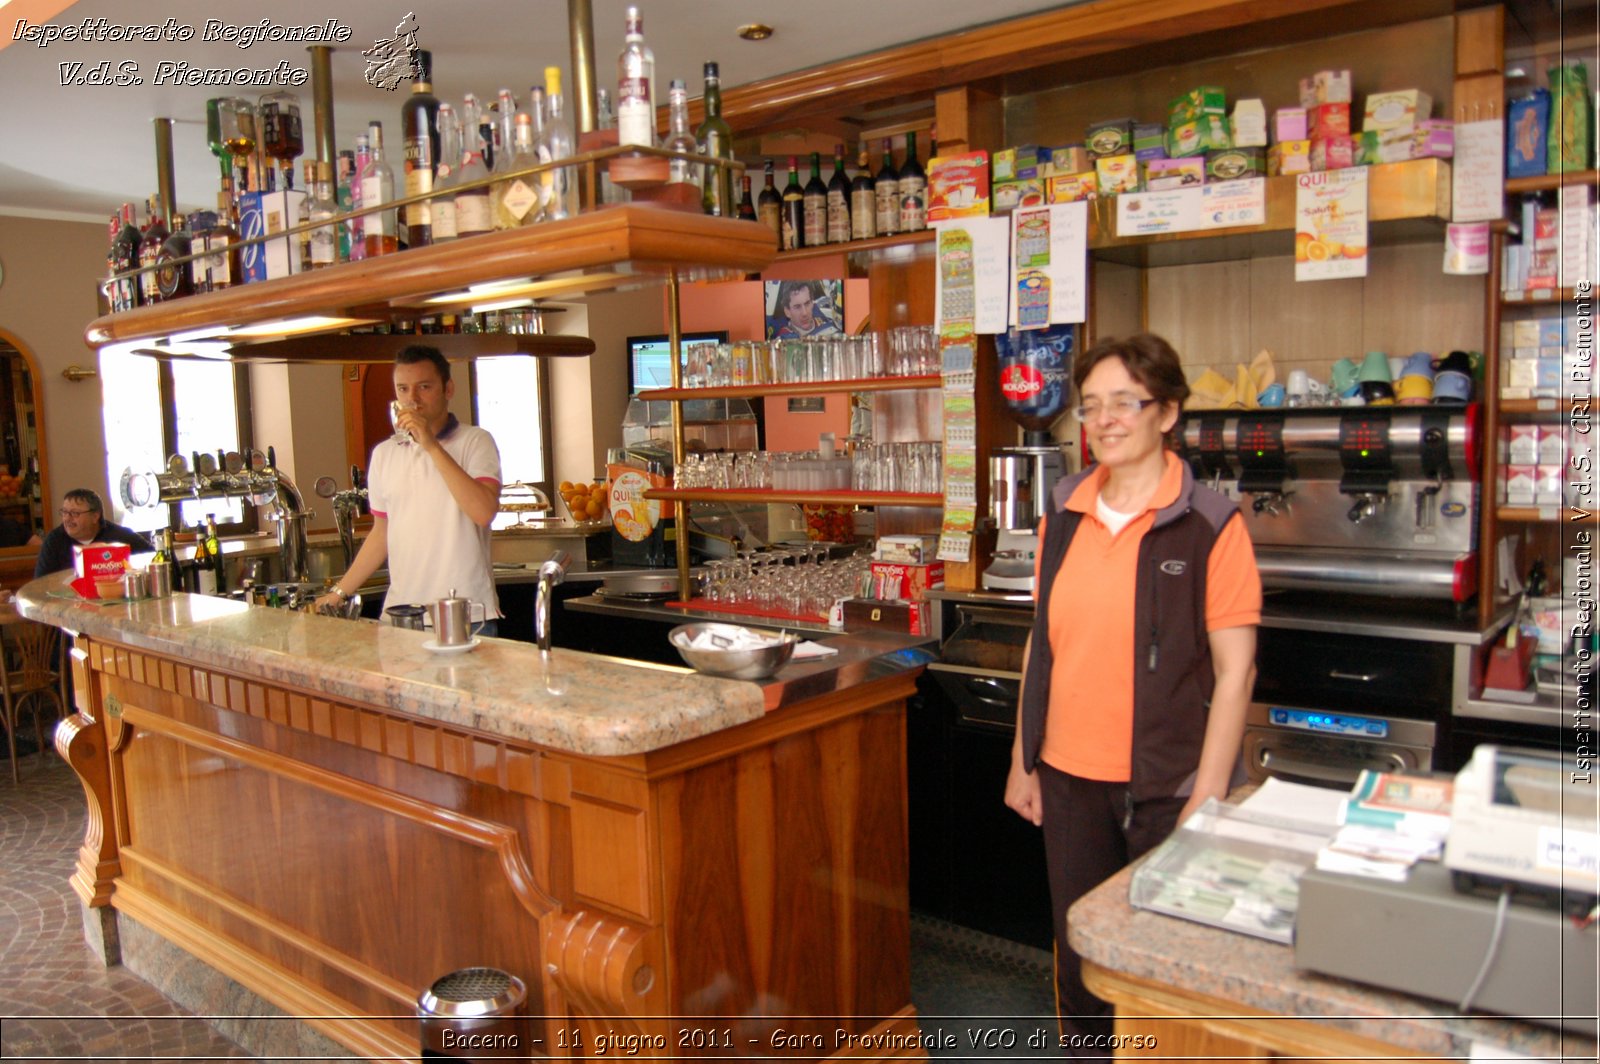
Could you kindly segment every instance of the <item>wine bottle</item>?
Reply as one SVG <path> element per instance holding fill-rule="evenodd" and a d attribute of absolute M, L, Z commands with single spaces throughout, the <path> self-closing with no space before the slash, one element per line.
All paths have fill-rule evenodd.
<path fill-rule="evenodd" d="M 309 220 L 313 222 L 325 221 L 334 217 L 339 213 L 339 206 L 333 194 L 332 168 L 329 162 L 317 161 L 313 170 L 313 180 L 310 186 L 309 204 Z M 338 239 L 333 224 L 311 230 L 309 244 L 309 268 L 314 270 L 336 265 L 338 261 Z"/>
<path fill-rule="evenodd" d="M 751 179 L 747 174 L 741 176 L 741 186 L 742 192 L 737 211 L 737 217 L 741 220 L 758 221 L 755 205 L 752 196 L 752 186 Z"/>
<path fill-rule="evenodd" d="M 788 182 L 782 194 L 780 245 L 784 251 L 804 247 L 804 230 L 805 226 L 804 195 L 799 180 L 797 156 L 789 156 Z"/>
<path fill-rule="evenodd" d="M 864 144 L 859 153 L 859 171 L 851 183 L 851 237 L 856 240 L 869 239 L 876 235 L 876 210 L 875 183 L 870 167 L 870 154 Z"/>
<path fill-rule="evenodd" d="M 717 62 L 705 62 L 704 67 L 704 119 L 696 131 L 701 153 L 707 156 L 729 160 L 733 159 L 732 130 L 721 114 L 721 98 L 719 68 Z M 708 214 L 720 217 L 732 217 L 735 212 L 732 172 L 729 168 L 706 164 L 702 182 L 704 211 Z"/>
<path fill-rule="evenodd" d="M 891 140 L 885 137 L 882 142 L 883 164 L 876 177 L 875 184 L 877 236 L 893 235 L 899 231 L 900 213 L 898 182 L 898 172 L 894 166 Z"/>
<path fill-rule="evenodd" d="M 844 168 L 844 144 L 837 144 L 835 154 L 835 169 L 827 185 L 826 204 L 826 238 L 828 243 L 843 243 L 851 240 L 851 185 Z"/>
<path fill-rule="evenodd" d="M 757 202 L 757 212 L 759 220 L 773 230 L 773 241 L 776 246 L 782 248 L 782 197 L 775 185 L 773 160 L 769 157 L 764 162 L 764 186 L 759 195 Z"/>
<path fill-rule="evenodd" d="M 359 169 L 356 152 L 351 150 L 341 150 L 338 157 L 338 185 L 337 194 L 341 213 L 349 214 L 359 202 Z M 360 218 L 351 218 L 340 226 L 340 261 L 353 261 L 361 257 L 362 239 L 359 227 Z M 365 140 L 364 135 L 357 138 L 358 146 Z"/>
<path fill-rule="evenodd" d="M 378 121 L 371 121 L 368 128 L 369 158 L 361 179 L 362 205 L 366 209 L 395 200 L 394 173 L 384 154 L 382 124 Z M 363 216 L 365 257 L 376 257 L 398 251 L 397 224 L 394 207 L 369 213 Z"/>
<path fill-rule="evenodd" d="M 926 177 L 923 169 L 917 158 L 915 133 L 908 133 L 906 157 L 899 171 L 898 182 L 898 194 L 901 207 L 899 231 L 904 232 L 915 232 L 926 228 Z"/>
<path fill-rule="evenodd" d="M 810 176 L 803 190 L 803 247 L 821 246 L 827 243 L 827 187 L 822 181 L 820 171 L 820 153 L 812 152 L 810 159 Z"/>
<path fill-rule="evenodd" d="M 158 303 L 162 300 L 157 272 L 150 268 L 156 266 L 163 245 L 170 233 L 161 212 L 163 207 L 159 197 L 152 197 L 148 202 L 148 222 L 141 236 L 138 248 L 138 265 L 146 270 L 138 275 L 141 302 L 148 304 Z"/>
<path fill-rule="evenodd" d="M 175 223 L 172 231 L 163 243 L 158 253 L 156 277 L 161 300 L 168 300 L 193 294 L 192 276 L 188 263 L 178 263 L 173 260 L 190 256 L 192 249 L 192 236 L 182 215 L 175 213 Z"/>
<path fill-rule="evenodd" d="M 216 594 L 225 593 L 227 588 L 223 554 L 214 514 L 207 514 L 205 521 L 206 528 L 205 543 L 214 589 L 211 593 Z"/>
<path fill-rule="evenodd" d="M 655 146 L 655 125 L 654 56 L 643 40 L 642 18 L 637 7 L 629 6 L 625 12 L 625 43 L 618 59 L 618 85 L 616 112 L 619 145 Z"/>
<path fill-rule="evenodd" d="M 134 208 L 131 203 L 124 203 L 121 209 L 120 223 L 111 251 L 112 272 L 121 273 L 134 269 L 139 263 L 140 232 L 135 224 Z M 141 304 L 140 290 L 137 277 L 127 277 L 114 282 L 112 297 L 112 307 L 115 312 L 131 309 Z"/>
<path fill-rule="evenodd" d="M 457 234 L 462 238 L 492 231 L 493 223 L 490 188 L 486 184 L 469 188 L 463 187 L 456 194 L 455 203 Z M 460 182 L 462 186 L 487 179 L 489 173 L 479 152 L 473 151 L 467 154 L 461 170 Z"/>
<path fill-rule="evenodd" d="M 415 76 L 410 93 L 402 105 L 401 115 L 404 152 L 404 195 L 408 197 L 431 192 L 440 158 L 439 102 L 432 92 L 430 50 L 418 49 L 415 53 Z M 409 248 L 432 244 L 432 202 L 426 201 L 404 207 L 406 239 Z"/>
<path fill-rule="evenodd" d="M 191 576 L 191 585 L 196 593 L 206 595 L 214 595 L 218 592 L 215 569 L 209 558 L 209 551 L 205 529 L 197 529 L 194 554 L 190 568 Z"/>

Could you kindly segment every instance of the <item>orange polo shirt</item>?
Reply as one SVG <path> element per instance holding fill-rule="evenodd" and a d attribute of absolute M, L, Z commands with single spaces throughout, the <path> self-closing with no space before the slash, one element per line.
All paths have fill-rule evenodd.
<path fill-rule="evenodd" d="M 1049 704 L 1040 756 L 1051 767 L 1083 778 L 1121 783 L 1131 779 L 1135 658 L 1135 589 L 1140 541 L 1153 524 L 1155 512 L 1176 502 L 1182 487 L 1182 460 L 1168 451 L 1164 476 L 1146 508 L 1114 536 L 1096 514 L 1096 502 L 1109 471 L 1102 469 L 1079 484 L 1064 506 L 1083 515 L 1056 576 L 1049 604 L 1048 633 L 1053 655 Z M 1260 623 L 1262 596 L 1252 545 L 1242 520 L 1229 520 L 1218 536 L 1208 559 L 1205 612 L 1207 632 Z"/>

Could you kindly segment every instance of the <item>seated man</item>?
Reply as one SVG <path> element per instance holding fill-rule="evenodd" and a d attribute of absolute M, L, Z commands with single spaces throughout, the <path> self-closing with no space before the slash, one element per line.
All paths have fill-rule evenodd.
<path fill-rule="evenodd" d="M 94 542 L 126 544 L 136 552 L 151 552 L 155 549 L 146 537 L 135 531 L 104 519 L 102 499 L 94 490 L 79 488 L 66 493 L 60 513 L 63 522 L 46 535 L 40 550 L 34 574 L 36 578 L 52 572 L 72 569 L 74 565 L 73 547 Z"/>

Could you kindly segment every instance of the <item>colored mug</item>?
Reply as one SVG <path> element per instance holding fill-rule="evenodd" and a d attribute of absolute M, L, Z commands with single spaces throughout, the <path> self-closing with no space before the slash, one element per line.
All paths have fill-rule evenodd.
<path fill-rule="evenodd" d="M 1367 354 L 1359 370 L 1358 379 L 1363 382 L 1373 381 L 1393 382 L 1388 357 L 1384 352 L 1373 351 Z"/>
<path fill-rule="evenodd" d="M 1275 408 L 1284 406 L 1286 396 L 1286 390 L 1283 384 L 1275 382 L 1262 391 L 1257 398 L 1259 406 L 1265 408 Z"/>
<path fill-rule="evenodd" d="M 1330 379 L 1330 390 L 1336 397 L 1345 397 L 1352 392 L 1358 380 L 1358 367 L 1350 358 L 1341 358 L 1333 364 Z"/>
<path fill-rule="evenodd" d="M 1454 372 L 1470 377 L 1473 370 L 1471 359 L 1466 351 L 1453 351 L 1436 361 L 1435 366 L 1436 370 L 1443 372 L 1447 371 Z"/>
<path fill-rule="evenodd" d="M 1407 357 L 1400 377 L 1412 376 L 1417 377 L 1425 377 L 1431 380 L 1435 372 L 1434 357 L 1428 352 L 1417 352 Z"/>
<path fill-rule="evenodd" d="M 1432 377 L 1413 374 L 1409 374 L 1401 377 L 1395 385 L 1395 391 L 1398 402 L 1402 405 L 1415 405 L 1426 404 L 1432 400 L 1434 382 Z"/>
<path fill-rule="evenodd" d="M 1472 393 L 1472 382 L 1470 377 L 1465 373 L 1454 370 L 1441 370 L 1434 379 L 1433 398 L 1435 402 L 1446 403 L 1465 403 L 1469 401 Z"/>
<path fill-rule="evenodd" d="M 1393 384 L 1386 380 L 1367 380 L 1360 383 L 1360 394 L 1366 405 L 1373 406 L 1393 405 L 1395 401 L 1395 393 Z"/>

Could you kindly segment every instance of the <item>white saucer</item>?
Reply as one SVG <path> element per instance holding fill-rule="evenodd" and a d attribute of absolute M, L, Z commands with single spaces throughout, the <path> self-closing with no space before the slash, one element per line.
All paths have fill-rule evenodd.
<path fill-rule="evenodd" d="M 436 653 L 453 654 L 462 653 L 473 650 L 481 643 L 481 639 L 474 637 L 468 643 L 453 645 L 442 645 L 431 639 L 426 641 L 422 645 L 423 649 Z"/>

